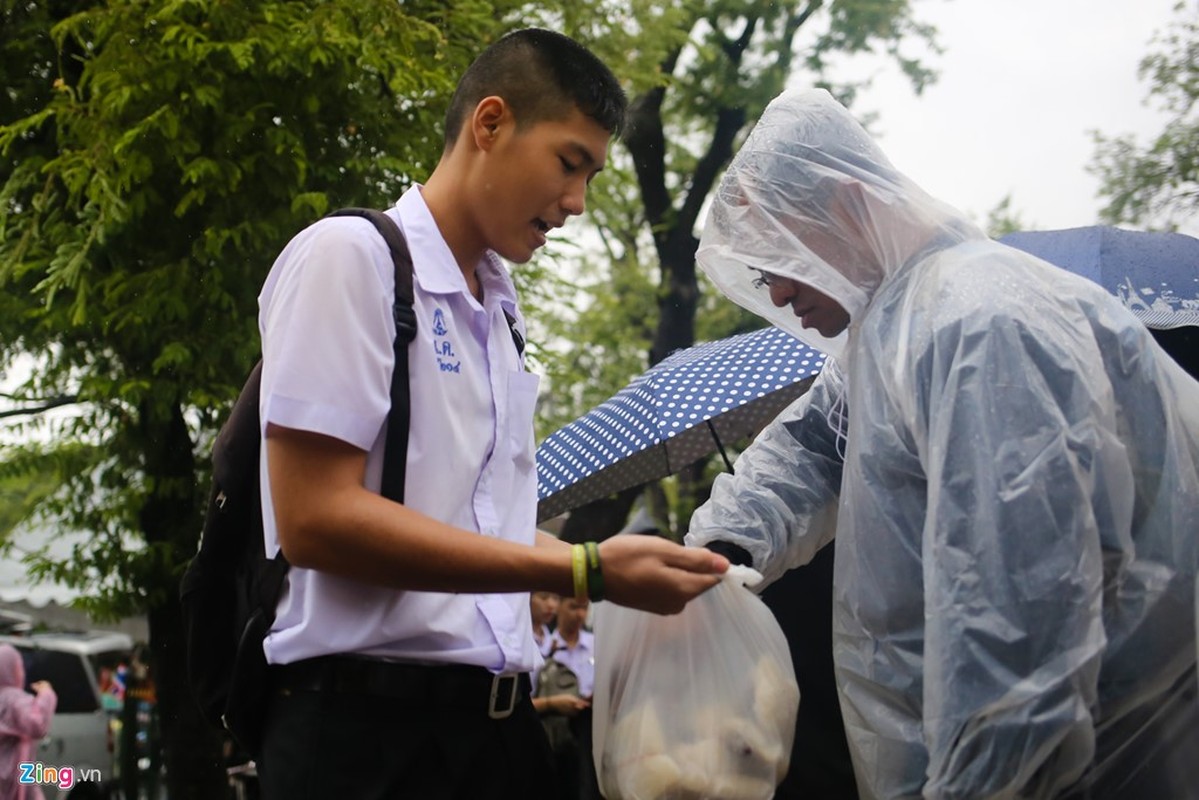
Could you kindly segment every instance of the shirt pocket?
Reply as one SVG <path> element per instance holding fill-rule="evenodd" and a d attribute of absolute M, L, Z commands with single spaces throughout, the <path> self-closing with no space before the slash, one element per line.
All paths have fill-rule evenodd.
<path fill-rule="evenodd" d="M 533 443 L 533 415 L 535 410 L 540 380 L 540 375 L 522 371 L 509 372 L 507 391 L 507 432 L 508 446 L 514 463 L 519 469 L 526 470 L 535 464 L 535 453 Z"/>

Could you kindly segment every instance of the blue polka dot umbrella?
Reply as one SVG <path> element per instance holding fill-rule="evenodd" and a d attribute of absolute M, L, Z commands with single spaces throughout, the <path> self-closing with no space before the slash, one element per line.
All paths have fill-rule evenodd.
<path fill-rule="evenodd" d="M 723 445 L 757 432 L 806 390 L 825 362 L 825 356 L 781 330 L 773 327 L 679 350 L 645 372 L 609 400 L 547 437 L 536 451 L 539 486 L 538 520 L 545 520 L 612 493 L 670 475 L 718 450 L 724 455 Z"/>

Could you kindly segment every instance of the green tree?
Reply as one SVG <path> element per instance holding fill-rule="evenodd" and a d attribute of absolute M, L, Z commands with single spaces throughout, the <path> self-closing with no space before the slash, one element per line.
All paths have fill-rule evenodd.
<path fill-rule="evenodd" d="M 1012 196 L 1008 194 L 988 212 L 985 229 L 990 237 L 997 239 L 1009 233 L 1025 230 L 1035 227 L 1025 223 L 1018 211 L 1012 208 Z"/>
<path fill-rule="evenodd" d="M 374 0 L 33 2 L 0 0 L 0 45 L 7 84 L 0 103 L 0 364 L 31 354 L 35 373 L 16 392 L 18 405 L 70 398 L 72 414 L 59 429 L 5 449 L 2 472 L 8 479 L 50 473 L 58 485 L 30 513 L 92 536 L 71 565 L 48 565 L 55 575 L 91 590 L 90 610 L 113 615 L 147 611 L 163 713 L 170 795 L 175 798 L 222 796 L 219 742 L 202 724 L 185 687 L 177 592 L 182 567 L 194 551 L 209 468 L 203 453 L 258 350 L 255 299 L 268 266 L 288 236 L 333 206 L 389 204 L 409 182 L 427 175 L 440 151 L 440 118 L 456 77 L 498 26 L 497 3 Z"/>
<path fill-rule="evenodd" d="M 697 228 L 709 196 L 737 146 L 768 102 L 788 85 L 824 86 L 843 102 L 851 104 L 860 84 L 835 80 L 847 58 L 867 54 L 889 55 L 919 92 L 934 76 L 919 60 L 905 55 L 913 45 L 936 50 L 933 29 L 916 21 L 909 0 L 859 0 L 780 2 L 764 0 L 693 0 L 595 19 L 579 11 L 566 20 L 627 76 L 633 89 L 628 130 L 590 200 L 599 248 L 578 261 L 583 279 L 537 317 L 550 333 L 578 343 L 579 347 L 540 354 L 554 400 L 543 409 L 542 432 L 548 432 L 612 393 L 646 367 L 702 338 L 710 339 L 761 326 L 761 321 L 737 310 L 706 287 L 696 270 Z M 567 523 L 568 537 L 576 521 L 593 535 L 618 528 L 636 492 L 623 493 L 612 501 L 589 505 Z M 677 526 L 681 531 L 705 489 L 702 464 L 682 475 L 676 508 Z"/>
<path fill-rule="evenodd" d="M 1191 4 L 1179 3 L 1176 7 L 1177 18 L 1155 40 L 1156 49 L 1141 61 L 1139 76 L 1150 81 L 1149 99 L 1169 115 L 1164 129 L 1147 144 L 1141 144 L 1131 135 L 1109 137 L 1095 132 L 1096 155 L 1090 169 L 1101 180 L 1099 195 L 1107 200 L 1100 217 L 1110 224 L 1129 223 L 1171 230 L 1194 218 L 1199 209 L 1199 78 L 1199 11 Z"/>

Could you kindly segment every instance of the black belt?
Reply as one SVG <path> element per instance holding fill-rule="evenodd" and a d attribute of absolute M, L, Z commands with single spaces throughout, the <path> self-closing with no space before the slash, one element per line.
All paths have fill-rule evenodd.
<path fill-rule="evenodd" d="M 521 699 L 531 695 L 529 673 L 494 674 L 482 667 L 463 665 L 419 665 L 347 656 L 324 656 L 272 667 L 276 688 L 293 692 L 321 692 L 371 695 L 409 701 L 415 705 L 485 710 L 491 719 L 506 719 Z"/>

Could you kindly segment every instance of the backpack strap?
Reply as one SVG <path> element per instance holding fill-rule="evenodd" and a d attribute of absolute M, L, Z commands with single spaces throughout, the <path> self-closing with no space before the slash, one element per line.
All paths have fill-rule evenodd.
<path fill-rule="evenodd" d="M 390 250 L 395 270 L 395 294 L 393 302 L 393 316 L 396 327 L 396 336 L 393 343 L 395 362 L 390 390 L 391 400 L 385 446 L 381 495 L 403 503 L 405 481 L 410 409 L 410 394 L 408 376 L 408 344 L 414 340 L 417 328 L 414 305 L 412 259 L 404 236 L 398 225 L 382 211 L 364 208 L 345 208 L 333 212 L 326 216 L 358 216 L 369 220 L 384 238 Z M 263 566 L 259 586 L 261 607 L 270 611 L 270 619 L 274 620 L 274 610 L 281 595 L 289 564 L 281 552 L 273 559 L 267 559 Z M 260 379 L 261 361 L 250 377 L 255 383 L 254 399 L 258 396 L 257 383 Z"/>
<path fill-rule="evenodd" d="M 514 344 L 517 351 L 518 357 L 523 357 L 525 346 L 525 341 L 517 329 L 517 325 L 514 316 L 510 314 L 506 309 L 503 312 L 510 329 Z"/>
<path fill-rule="evenodd" d="M 369 220 L 383 237 L 389 247 L 395 271 L 395 290 L 393 304 L 393 314 L 396 330 L 393 346 L 395 361 L 390 391 L 391 399 L 385 443 L 381 495 L 398 502 L 403 503 L 410 420 L 410 398 L 408 346 L 414 339 L 417 331 L 417 323 L 414 310 L 413 263 L 403 232 L 392 218 L 382 211 L 366 208 L 342 208 L 326 216 L 357 216 Z"/>
<path fill-rule="evenodd" d="M 393 316 L 396 327 L 396 336 L 393 343 L 395 362 L 391 387 L 391 404 L 386 435 L 381 495 L 398 502 L 403 503 L 410 420 L 410 398 L 408 346 L 414 339 L 417 331 L 417 323 L 414 310 L 413 263 L 406 239 L 398 224 L 386 213 L 375 209 L 350 207 L 331 212 L 327 216 L 359 216 L 371 222 L 387 242 L 395 269 L 395 294 L 393 304 Z M 504 314 L 519 357 L 523 357 L 525 342 L 518 330 L 515 318 L 505 310 Z"/>

